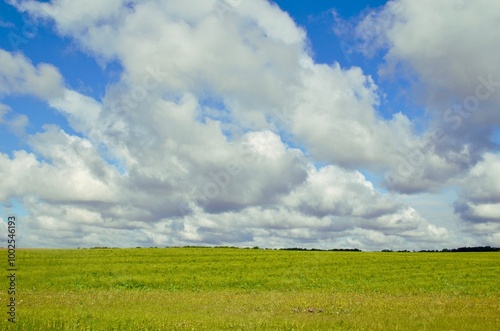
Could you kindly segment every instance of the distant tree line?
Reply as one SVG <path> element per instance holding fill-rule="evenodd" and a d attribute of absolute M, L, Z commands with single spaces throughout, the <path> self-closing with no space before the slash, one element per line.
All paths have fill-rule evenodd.
<path fill-rule="evenodd" d="M 356 248 L 350 249 L 343 249 L 339 248 L 329 249 L 321 249 L 313 248 L 309 249 L 305 248 L 294 247 L 292 248 L 281 248 L 280 250 L 299 251 L 344 251 L 361 252 L 361 250 Z"/>
<path fill-rule="evenodd" d="M 329 249 L 307 248 L 295 247 L 274 249 L 268 248 L 259 248 L 258 246 L 250 247 L 222 246 L 176 246 L 174 247 L 165 247 L 168 248 L 205 248 L 228 249 L 257 249 L 276 250 L 299 251 L 329 251 L 352 252 L 362 252 L 362 250 L 355 248 L 350 249 L 348 248 L 337 248 Z M 417 252 L 485 252 L 500 252 L 500 247 L 482 246 L 476 247 L 465 247 L 455 248 L 451 249 L 445 248 L 441 250 L 420 250 Z M 389 249 L 384 249 L 380 252 L 404 252 L 402 253 L 411 252 L 416 252 L 415 250 L 411 251 L 407 250 L 400 250 L 396 251 Z M 115 247 L 90 247 L 90 249 L 115 249 Z M 157 247 L 146 247 L 149 248 L 159 248 Z M 138 248 L 143 248 L 141 247 L 135 247 Z"/>
<path fill-rule="evenodd" d="M 451 249 L 445 248 L 441 250 L 420 250 L 417 252 L 500 252 L 500 248 L 498 247 L 484 246 L 479 246 L 475 247 L 465 247 L 455 248 Z M 394 251 L 389 249 L 385 249 L 380 252 L 394 252 Z M 400 251 L 395 251 L 397 252 L 411 252 L 408 250 L 398 250 Z"/>
<path fill-rule="evenodd" d="M 441 252 L 500 252 L 500 247 L 482 246 L 478 246 L 476 247 L 464 247 L 449 249 L 445 248 L 440 251 Z M 419 252 L 437 252 L 437 250 L 422 250 Z"/>

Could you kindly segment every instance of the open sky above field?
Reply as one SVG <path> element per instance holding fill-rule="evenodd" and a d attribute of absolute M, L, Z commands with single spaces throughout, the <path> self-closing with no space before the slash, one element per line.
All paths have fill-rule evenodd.
<path fill-rule="evenodd" d="M 387 1 L 145 0 L 29 1 L 7 0 L 0 4 L 0 169 L 1 233 L 6 237 L 6 216 L 17 215 L 19 245 L 27 247 L 221 245 L 276 247 L 431 249 L 462 246 L 500 245 L 500 1 L 485 0 L 467 1 L 399 0 Z"/>

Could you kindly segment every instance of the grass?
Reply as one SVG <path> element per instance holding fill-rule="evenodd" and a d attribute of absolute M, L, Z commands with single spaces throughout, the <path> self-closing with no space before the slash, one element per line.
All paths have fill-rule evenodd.
<path fill-rule="evenodd" d="M 69 250 L 18 250 L 18 267 L 17 324 L 9 327 L 6 316 L 0 322 L 0 329 L 37 330 L 456 330 L 498 330 L 500 325 L 500 266 L 498 253 L 402 253 L 312 252 L 211 248 L 170 248 L 166 249 L 91 249 Z M 6 308 L 7 294 L 2 292 L 1 303 Z"/>

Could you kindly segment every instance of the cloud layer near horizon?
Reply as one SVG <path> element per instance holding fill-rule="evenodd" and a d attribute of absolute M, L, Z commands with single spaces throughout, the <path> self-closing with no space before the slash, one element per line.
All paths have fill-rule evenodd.
<path fill-rule="evenodd" d="M 474 27 L 486 24 L 496 27 L 499 17 L 480 18 L 481 2 L 460 7 L 450 4 L 450 20 L 467 15 L 472 30 L 448 30 L 448 11 L 431 2 L 419 5 L 409 1 L 395 1 L 358 21 L 355 30 L 361 50 L 385 52 L 384 75 L 395 74 L 398 65 L 419 78 L 418 83 L 427 93 L 423 97 L 429 129 L 419 133 L 403 109 L 388 119 L 380 114 L 383 91 L 360 69 L 315 63 L 309 51 L 306 31 L 296 25 L 287 13 L 267 1 L 96 1 L 55 1 L 48 3 L 16 1 L 16 7 L 74 41 L 78 48 L 104 65 L 118 62 L 123 70 L 118 80 L 107 83 L 105 95 L 98 100 L 71 88 L 55 64 L 33 63 L 26 56 L 0 50 L 0 96 L 35 96 L 67 118 L 73 134 L 49 122 L 43 131 L 25 137 L 30 149 L 0 155 L 0 174 L 6 179 L 0 190 L 3 201 L 17 197 L 28 213 L 29 234 L 24 240 L 32 246 L 115 246 L 205 244 L 280 247 L 285 246 L 383 248 L 425 248 L 459 243 L 450 229 L 430 223 L 413 208 L 398 201 L 397 193 L 429 192 L 453 184 L 461 187 L 455 210 L 467 230 L 472 229 L 468 243 L 498 244 L 500 210 L 498 184 L 483 192 L 480 183 L 498 183 L 498 156 L 492 153 L 491 135 L 500 123 L 498 115 L 500 69 L 490 56 L 500 44 L 494 35 L 477 41 Z M 477 98 L 482 109 L 464 114 L 446 112 L 451 101 L 467 103 L 471 94 Z M 461 33 L 488 51 L 471 54 L 469 49 L 442 41 Z M 439 24 L 430 31 L 420 31 L 422 15 L 437 13 Z M 368 171 L 385 178 L 386 194 L 359 171 Z M 455 69 L 473 56 L 485 66 L 467 67 L 467 73 Z M 26 120 L 7 124 L 22 134 Z M 380 30 L 376 37 L 369 34 L 371 25 Z M 452 53 L 457 63 L 446 62 Z M 14 111 L 2 106 L 3 113 Z"/>

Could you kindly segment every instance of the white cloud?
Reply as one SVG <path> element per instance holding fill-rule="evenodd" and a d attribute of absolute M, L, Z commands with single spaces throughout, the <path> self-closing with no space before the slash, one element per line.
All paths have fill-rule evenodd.
<path fill-rule="evenodd" d="M 491 245 L 496 245 L 500 244 L 499 238 L 500 230 L 500 178 L 498 170 L 500 167 L 500 158 L 498 154 L 491 154 L 489 153 L 484 156 L 484 160 L 475 165 L 461 182 L 461 188 L 459 198 L 455 205 L 455 211 L 461 218 L 464 222 L 463 226 L 468 231 L 477 235 Z"/>
<path fill-rule="evenodd" d="M 303 79 L 301 89 L 297 91 L 291 101 L 293 123 L 292 128 L 298 139 L 308 147 L 314 157 L 327 162 L 332 162 L 351 167 L 363 167 L 375 169 L 389 165 L 397 160 L 392 156 L 401 144 L 411 137 L 411 125 L 404 115 L 398 113 L 391 122 L 383 120 L 377 113 L 374 107 L 378 105 L 378 95 L 377 88 L 370 77 L 366 77 L 359 68 L 344 70 L 337 66 L 315 65 L 303 73 Z"/>
<path fill-rule="evenodd" d="M 377 51 L 383 51 L 385 63 L 378 71 L 381 75 L 405 77 L 411 84 L 416 100 L 430 117 L 431 130 L 425 133 L 418 144 L 411 144 L 398 167 L 412 168 L 405 170 L 392 169 L 392 178 L 399 177 L 388 186 L 402 192 L 419 192 L 442 187 L 482 159 L 481 155 L 491 147 L 493 134 L 500 124 L 498 105 L 500 98 L 500 66 L 496 58 L 500 48 L 500 36 L 494 32 L 500 28 L 500 3 L 483 0 L 470 2 L 444 1 L 425 1 L 396 0 L 388 2 L 381 10 L 370 12 L 357 22 L 352 46 L 365 54 L 372 55 Z M 422 153 L 421 161 L 411 162 L 411 154 Z M 439 138 L 433 139 L 437 131 Z M 405 171 L 408 175 L 401 176 Z"/>
<path fill-rule="evenodd" d="M 284 200 L 284 204 L 305 213 L 319 217 L 323 217 L 328 215 L 343 216 L 364 217 L 372 219 L 382 215 L 395 212 L 400 207 L 392 201 L 384 198 L 376 192 L 372 184 L 365 179 L 363 175 L 358 172 L 351 172 L 332 166 L 328 166 L 318 170 L 311 168 L 306 182 L 295 190 L 293 193 Z"/>
<path fill-rule="evenodd" d="M 5 95 L 33 95 L 41 98 L 46 99 L 60 95 L 62 91 L 62 78 L 57 69 L 50 65 L 42 63 L 35 66 L 24 56 L 20 54 L 12 54 L 0 49 L 0 63 L 3 63 L 0 67 L 0 96 Z"/>
<path fill-rule="evenodd" d="M 4 104 L 0 103 L 0 123 L 5 123 L 5 116 L 11 109 L 10 107 Z"/>
<path fill-rule="evenodd" d="M 500 219 L 500 177 L 498 171 L 500 164 L 500 157 L 496 154 L 486 154 L 483 161 L 479 163 L 469 171 L 468 175 L 463 179 L 460 197 L 461 202 L 457 206 L 457 211 L 467 220 L 475 222 L 488 221 L 494 221 Z"/>
<path fill-rule="evenodd" d="M 241 1 L 236 5 L 234 6 L 236 11 L 256 22 L 262 29 L 269 38 L 274 39 L 287 44 L 303 44 L 306 34 L 305 32 L 297 27 L 289 15 L 281 10 L 278 6 L 262 1 Z"/>
<path fill-rule="evenodd" d="M 26 128 L 29 123 L 29 120 L 27 116 L 22 114 L 12 114 L 10 107 L 1 103 L 0 104 L 0 124 L 4 125 L 13 133 L 18 136 L 24 136 Z M 10 112 L 11 116 L 7 116 Z"/>
<path fill-rule="evenodd" d="M 14 151 L 12 159 L 2 153 L 0 156 L 0 172 L 5 179 L 0 192 L 2 200 L 14 196 L 34 195 L 46 200 L 52 200 L 61 202 L 70 201 L 108 201 L 113 200 L 113 190 L 99 177 L 112 176 L 112 171 L 106 163 L 94 154 L 91 144 L 87 140 L 68 135 L 53 128 L 49 128 L 47 132 L 37 135 L 33 140 L 33 145 L 39 154 L 49 160 L 52 164 L 37 160 L 37 156 L 23 151 Z"/>
<path fill-rule="evenodd" d="M 10 0 L 19 10 L 28 12 L 37 17 L 46 18 L 57 17 L 58 27 L 62 33 L 71 33 L 76 32 L 81 33 L 85 33 L 89 26 L 110 18 L 116 16 L 122 7 L 123 0 L 110 0 L 105 2 L 91 1 L 84 3 L 76 2 L 69 0 L 56 0 L 49 3 L 14 0 Z"/>
<path fill-rule="evenodd" d="M 123 6 L 117 15 L 96 15 L 84 21 L 77 20 L 67 3 L 56 4 L 57 14 L 51 15 L 58 27 L 81 43 L 89 52 L 110 60 L 117 58 L 123 63 L 125 70 L 122 82 L 114 88 L 125 92 L 120 101 L 108 97 L 109 102 L 137 106 L 137 100 L 151 99 L 160 95 L 182 95 L 187 90 L 196 95 L 219 99 L 231 114 L 234 131 L 241 127 L 257 130 L 268 128 L 276 110 L 289 114 L 290 123 L 285 125 L 313 156 L 327 162 L 332 162 L 351 167 L 359 166 L 380 169 L 397 161 L 393 155 L 404 141 L 412 137 L 411 126 L 403 114 L 399 114 L 391 121 L 385 121 L 377 115 L 378 91 L 371 78 L 364 75 L 359 68 L 344 70 L 338 66 L 314 65 L 308 54 L 304 31 L 297 27 L 288 15 L 266 1 L 239 2 L 220 15 L 221 2 L 207 2 L 202 6 L 189 7 L 187 3 L 175 1 L 149 1 L 134 4 L 132 10 Z M 29 10 L 39 15 L 48 15 L 49 11 L 42 5 L 29 4 Z M 403 132 L 406 138 L 396 135 Z M 86 23 L 85 29 L 79 26 Z M 358 153 L 351 153 L 354 148 Z"/>
<path fill-rule="evenodd" d="M 45 245 L 54 239 L 62 245 L 128 246 L 133 245 L 221 244 L 276 247 L 295 245 L 372 248 L 421 248 L 430 242 L 436 245 L 450 240 L 450 234 L 445 228 L 428 223 L 418 212 L 391 196 L 382 194 L 355 168 L 362 167 L 377 171 L 400 166 L 399 151 L 405 147 L 416 148 L 426 140 L 414 135 L 411 121 L 402 112 L 387 121 L 378 114 L 380 92 L 375 83 L 358 68 L 344 69 L 336 64 L 331 66 L 314 64 L 308 53 L 306 35 L 287 14 L 267 1 L 120 1 L 75 3 L 61 0 L 50 3 L 18 2 L 17 7 L 35 16 L 52 19 L 60 34 L 72 38 L 81 49 L 101 61 L 118 61 L 124 68 L 117 82 L 108 84 L 101 101 L 65 88 L 58 70 L 48 64 L 33 65 L 24 56 L 0 53 L 10 65 L 0 70 L 7 84 L 0 92 L 4 94 L 32 94 L 41 97 L 67 118 L 70 125 L 80 136 L 69 134 L 52 125 L 28 139 L 33 152 L 17 151 L 12 156 L 0 155 L 0 175 L 9 177 L 0 190 L 0 199 L 20 195 L 28 212 L 29 238 L 32 245 Z M 456 152 L 445 159 L 438 155 L 427 161 L 435 173 L 454 170 L 453 155 L 459 162 L 470 154 Z M 407 179 L 402 185 L 429 187 L 439 179 L 429 179 L 426 167 L 415 167 L 424 181 Z M 332 164 L 317 169 L 311 160 L 319 160 Z M 304 149 L 292 148 L 294 143 Z"/>
<path fill-rule="evenodd" d="M 54 108 L 64 113 L 69 120 L 71 127 L 79 132 L 89 134 L 93 127 L 95 127 L 96 123 L 99 119 L 99 115 L 102 105 L 95 100 L 89 97 L 74 91 L 66 89 L 63 96 L 49 100 L 49 105 Z"/>
<path fill-rule="evenodd" d="M 387 238 L 386 245 L 398 243 L 399 248 L 422 247 L 415 243 L 433 241 L 437 232 L 446 234 L 446 230 L 432 227 L 411 209 L 380 195 L 360 173 L 347 171 L 331 166 L 318 170 L 306 162 L 298 151 L 288 150 L 274 133 L 250 133 L 240 159 L 225 159 L 240 167 L 239 171 L 231 174 L 222 167 L 215 167 L 215 176 L 192 176 L 154 167 L 137 169 L 121 177 L 113 167 L 103 161 L 90 141 L 67 134 L 50 126 L 46 132 L 32 136 L 31 141 L 34 150 L 51 164 L 35 160 L 35 155 L 17 151 L 12 160 L 3 155 L 0 163 L 4 174 L 9 173 L 10 177 L 3 187 L 3 196 L 7 198 L 8 192 L 25 197 L 23 203 L 32 216 L 25 221 L 30 227 L 31 243 L 45 245 L 54 239 L 61 245 L 126 246 L 131 245 L 218 244 L 257 245 L 271 247 L 299 245 L 329 247 L 347 247 L 358 234 L 354 229 L 365 230 L 381 238 Z M 194 204 L 193 213 L 181 215 L 176 204 L 180 197 L 174 193 L 180 186 L 171 180 L 184 180 L 186 186 L 201 187 L 200 191 L 186 195 Z M 207 183 L 218 185 L 220 193 L 209 197 L 206 205 L 198 197 Z M 360 234 L 358 247 L 365 249 L 380 248 Z M 107 233 L 130 234 L 128 241 L 110 237 Z M 198 174 L 208 173 L 205 161 L 196 170 Z M 141 232 L 132 234 L 134 229 Z"/>
<path fill-rule="evenodd" d="M 29 124 L 29 120 L 27 116 L 22 114 L 17 114 L 8 124 L 10 129 L 15 135 L 20 136 L 24 136 L 25 134 L 26 128 Z"/>

